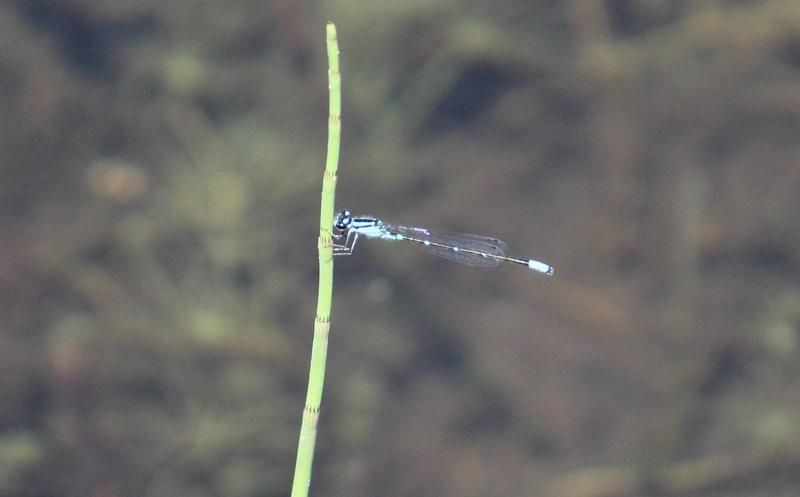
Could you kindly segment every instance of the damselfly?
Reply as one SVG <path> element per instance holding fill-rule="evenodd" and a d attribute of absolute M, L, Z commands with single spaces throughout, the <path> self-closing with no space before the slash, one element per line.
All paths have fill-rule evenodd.
<path fill-rule="evenodd" d="M 512 257 L 505 254 L 508 246 L 505 242 L 494 238 L 478 235 L 459 233 L 438 233 L 426 229 L 387 224 L 376 218 L 364 216 L 354 217 L 349 210 L 344 209 L 338 213 L 334 226 L 336 232 L 333 236 L 338 240 L 344 239 L 343 243 L 333 243 L 333 255 L 351 255 L 359 236 L 389 240 L 402 240 L 415 243 L 434 255 L 459 263 L 475 266 L 495 266 L 502 262 L 509 262 L 524 266 L 534 271 L 549 275 L 553 275 L 553 267 L 537 260 Z"/>

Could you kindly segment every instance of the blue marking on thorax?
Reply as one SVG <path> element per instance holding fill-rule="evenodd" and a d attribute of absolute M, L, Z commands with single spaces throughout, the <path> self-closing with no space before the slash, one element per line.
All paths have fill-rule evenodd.
<path fill-rule="evenodd" d="M 375 218 L 369 217 L 360 217 L 358 218 L 353 218 L 351 222 L 350 229 L 353 230 L 359 234 L 371 238 L 380 238 L 393 240 L 402 239 L 387 230 L 383 222 Z"/>

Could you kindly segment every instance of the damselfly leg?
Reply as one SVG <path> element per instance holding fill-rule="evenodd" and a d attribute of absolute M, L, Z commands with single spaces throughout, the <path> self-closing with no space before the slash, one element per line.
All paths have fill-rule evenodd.
<path fill-rule="evenodd" d="M 358 236 L 358 232 L 352 230 L 348 230 L 344 233 L 339 235 L 333 235 L 335 239 L 340 239 L 344 237 L 345 239 L 343 243 L 338 243 L 334 242 L 332 245 L 333 249 L 333 255 L 351 255 L 354 249 Z"/>

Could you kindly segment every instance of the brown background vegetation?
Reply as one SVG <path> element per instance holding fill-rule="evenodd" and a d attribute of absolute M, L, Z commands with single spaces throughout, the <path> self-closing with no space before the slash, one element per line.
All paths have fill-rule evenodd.
<path fill-rule="evenodd" d="M 22 496 L 287 496 L 307 375 L 316 287 L 316 225 L 325 146 L 327 100 L 324 25 L 331 18 L 339 27 L 343 81 L 343 152 L 337 196 L 339 206 L 400 223 L 483 233 L 506 239 L 518 255 L 540 258 L 556 266 L 555 278 L 540 277 L 515 267 L 473 268 L 448 263 L 401 244 L 363 241 L 354 257 L 337 261 L 330 354 L 312 496 L 795 496 L 800 485 L 800 3 L 795 0 L 419 1 L 159 0 L 9 0 L 0 4 L 0 365 L 0 494 Z"/>

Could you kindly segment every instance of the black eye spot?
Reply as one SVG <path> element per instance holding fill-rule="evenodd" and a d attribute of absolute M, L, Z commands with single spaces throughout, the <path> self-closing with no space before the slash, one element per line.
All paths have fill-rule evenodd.
<path fill-rule="evenodd" d="M 340 230 L 344 230 L 348 229 L 350 225 L 352 220 L 351 215 L 349 210 L 343 210 L 338 213 L 335 223 L 335 227 Z"/>

